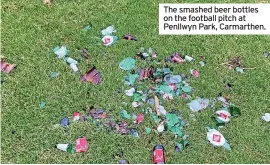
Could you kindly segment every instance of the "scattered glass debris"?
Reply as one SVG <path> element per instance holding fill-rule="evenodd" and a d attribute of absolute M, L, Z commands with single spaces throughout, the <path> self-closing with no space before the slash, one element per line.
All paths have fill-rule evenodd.
<path fill-rule="evenodd" d="M 194 112 L 197 112 L 203 109 L 207 108 L 207 107 L 209 104 L 209 99 L 206 99 L 198 98 L 194 100 L 193 100 L 189 103 L 188 104 L 189 108 Z"/>
<path fill-rule="evenodd" d="M 194 69 L 191 69 L 190 71 L 192 75 L 196 78 L 200 77 L 199 76 L 199 74 L 198 70 Z"/>
<path fill-rule="evenodd" d="M 102 39 L 104 45 L 106 46 L 110 46 L 114 44 L 118 39 L 118 37 L 116 36 L 104 36 Z"/>
<path fill-rule="evenodd" d="M 63 151 L 71 153 L 75 153 L 75 151 L 72 144 L 57 144 L 56 148 Z"/>
<path fill-rule="evenodd" d="M 53 78 L 60 76 L 59 75 L 59 73 L 57 72 L 51 72 L 50 77 Z"/>
<path fill-rule="evenodd" d="M 142 123 L 144 119 L 144 115 L 142 113 L 140 114 L 136 117 L 136 123 L 138 124 Z"/>
<path fill-rule="evenodd" d="M 187 55 L 185 56 L 185 60 L 186 60 L 190 62 L 194 61 L 194 58 L 191 57 Z"/>
<path fill-rule="evenodd" d="M 9 73 L 17 66 L 14 64 L 10 64 L 5 62 L 5 59 L 2 55 L 1 57 L 1 61 L 0 65 L 1 69 L 1 72 Z"/>
<path fill-rule="evenodd" d="M 117 163 L 122 164 L 129 164 L 129 161 L 127 160 L 123 160 L 125 159 L 121 160 Z"/>
<path fill-rule="evenodd" d="M 137 41 L 137 38 L 129 34 L 125 34 L 123 38 L 127 40 L 132 40 Z"/>
<path fill-rule="evenodd" d="M 58 58 L 62 58 L 66 56 L 67 55 L 69 51 L 68 51 L 66 46 L 62 46 L 60 47 L 58 46 L 53 49 L 53 50 L 55 54 L 56 54 Z"/>
<path fill-rule="evenodd" d="M 60 122 L 61 126 L 63 127 L 67 127 L 69 124 L 69 119 L 70 118 L 67 117 L 63 118 Z"/>
<path fill-rule="evenodd" d="M 40 109 L 43 109 L 45 107 L 46 103 L 47 102 L 42 101 L 39 106 L 40 106 Z"/>
<path fill-rule="evenodd" d="M 266 122 L 270 122 L 270 113 L 265 113 L 263 117 L 262 115 L 262 120 L 264 120 Z"/>
<path fill-rule="evenodd" d="M 80 139 L 79 137 L 76 141 L 76 145 L 75 146 L 77 154 L 78 153 L 82 152 L 86 152 L 88 149 L 88 143 L 86 137 L 81 137 Z"/>
<path fill-rule="evenodd" d="M 104 36 L 107 35 L 112 35 L 112 33 L 116 32 L 115 27 L 114 29 L 114 25 L 110 25 L 112 26 L 108 26 L 105 30 L 104 28 L 101 32 L 103 36 L 104 34 Z"/>
<path fill-rule="evenodd" d="M 112 33 L 116 32 L 115 28 L 114 30 L 114 25 L 110 25 L 112 26 L 108 26 L 105 30 L 104 28 L 101 32 L 103 36 L 102 40 L 104 45 L 106 46 L 110 46 L 115 43 L 118 39 L 118 37 L 116 36 L 112 36 Z"/>
<path fill-rule="evenodd" d="M 129 96 L 133 96 L 134 92 L 135 92 L 135 88 L 132 88 L 128 90 L 125 90 L 126 95 Z"/>
<path fill-rule="evenodd" d="M 134 69 L 136 64 L 135 65 L 135 60 L 133 58 L 129 57 L 126 58 L 120 62 L 119 67 L 124 70 L 130 70 Z"/>
<path fill-rule="evenodd" d="M 82 76 L 81 76 L 80 80 L 83 81 L 91 82 L 95 85 L 96 85 L 100 84 L 102 80 L 101 77 L 101 73 L 97 71 L 95 66 L 88 71 Z"/>
<path fill-rule="evenodd" d="M 106 111 L 101 109 L 97 109 L 93 107 L 91 107 L 87 109 L 88 115 L 89 116 L 90 116 L 94 119 L 102 119 L 106 118 Z"/>
<path fill-rule="evenodd" d="M 91 25 L 88 25 L 86 26 L 81 30 L 85 32 L 91 29 L 92 28 Z"/>
<path fill-rule="evenodd" d="M 81 51 L 80 55 L 85 58 L 88 59 L 89 57 L 89 53 L 87 49 L 85 48 L 80 48 L 80 53 Z"/>
<path fill-rule="evenodd" d="M 175 63 L 184 63 L 184 60 L 181 54 L 177 52 L 175 53 L 170 56 L 169 56 L 167 60 L 170 62 Z"/>
<path fill-rule="evenodd" d="M 146 134 L 150 134 L 151 132 L 151 128 L 146 127 L 145 130 Z"/>
<path fill-rule="evenodd" d="M 215 129 L 208 127 L 207 128 L 207 140 L 214 146 L 219 147 L 223 146 L 226 150 L 231 150 L 231 148 L 227 141 L 221 133 Z"/>
<path fill-rule="evenodd" d="M 203 61 L 200 61 L 199 63 L 201 67 L 203 67 L 207 64 Z"/>
<path fill-rule="evenodd" d="M 130 119 L 131 117 L 126 110 L 122 110 L 122 117 L 125 119 Z"/>

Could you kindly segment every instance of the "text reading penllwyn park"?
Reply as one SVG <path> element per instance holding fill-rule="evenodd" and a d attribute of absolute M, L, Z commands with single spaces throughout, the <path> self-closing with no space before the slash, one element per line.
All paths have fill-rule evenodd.
<path fill-rule="evenodd" d="M 196 30 L 219 30 L 217 29 L 224 30 L 267 30 L 263 25 L 258 25 L 250 23 L 245 23 L 246 19 L 247 19 L 245 14 L 255 13 L 259 12 L 258 8 L 253 8 L 249 6 L 244 6 L 240 8 L 236 7 L 228 8 L 221 8 L 214 6 L 207 8 L 200 7 L 194 8 L 173 8 L 169 6 L 164 6 L 165 13 L 190 13 L 189 15 L 185 15 L 177 14 L 173 16 L 166 16 L 162 19 L 165 21 L 164 26 L 164 30 L 189 30 L 187 31 Z M 187 22 L 185 21 L 194 22 L 201 22 L 197 25 L 189 25 L 181 23 L 176 23 L 177 21 L 182 22 Z M 238 17 L 232 14 L 229 15 L 228 13 L 239 13 L 244 14 Z M 192 15 L 192 13 L 202 13 L 202 15 Z M 230 22 L 236 22 L 240 24 L 230 24 Z M 210 22 L 217 22 L 220 24 L 208 23 Z M 218 16 L 217 17 L 216 13 L 223 14 Z M 175 24 L 166 23 L 168 22 L 174 23 Z"/>

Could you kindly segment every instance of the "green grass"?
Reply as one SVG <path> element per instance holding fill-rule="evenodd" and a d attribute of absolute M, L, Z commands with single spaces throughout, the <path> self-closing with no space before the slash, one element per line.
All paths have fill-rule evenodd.
<path fill-rule="evenodd" d="M 45 7 L 41 1 L 19 0 L 3 0 L 2 5 L 2 28 L 1 49 L 2 55 L 6 56 L 8 62 L 17 64 L 17 68 L 11 74 L 0 74 L 4 82 L 1 86 L 2 95 L 1 122 L 1 163 L 117 163 L 111 157 L 121 149 L 124 153 L 124 158 L 133 163 L 151 163 L 151 152 L 154 145 L 161 143 L 165 146 L 168 163 L 270 163 L 270 136 L 269 138 L 270 128 L 268 123 L 263 122 L 260 118 L 264 113 L 269 112 L 270 104 L 269 100 L 270 92 L 269 77 L 270 61 L 263 56 L 264 51 L 270 51 L 270 36 L 158 36 L 158 1 L 150 0 L 111 0 L 106 2 L 99 0 L 92 1 L 88 0 L 68 1 L 56 0 L 52 8 Z M 64 116 L 71 116 L 73 111 L 82 111 L 87 106 L 93 106 L 112 110 L 115 116 L 119 116 L 119 112 L 125 107 L 120 104 L 124 101 L 130 103 L 131 100 L 122 94 L 116 94 L 115 89 L 120 88 L 124 90 L 128 88 L 122 81 L 126 72 L 120 70 L 118 66 L 120 61 L 125 57 L 134 55 L 140 46 L 151 47 L 157 51 L 160 58 L 167 56 L 175 51 L 180 50 L 191 55 L 197 59 L 202 55 L 208 60 L 205 68 L 198 68 L 201 74 L 198 80 L 192 79 L 191 84 L 196 90 L 195 96 L 216 97 L 219 92 L 230 96 L 232 100 L 242 111 L 242 116 L 235 119 L 221 131 L 232 146 L 232 151 L 226 151 L 222 148 L 215 149 L 205 141 L 206 132 L 205 127 L 211 123 L 211 109 L 196 114 L 197 122 L 189 119 L 190 110 L 186 107 L 186 102 L 179 99 L 165 104 L 167 110 L 174 108 L 178 109 L 186 119 L 190 120 L 190 124 L 185 131 L 190 135 L 191 145 L 185 149 L 183 153 L 175 153 L 171 135 L 158 136 L 154 134 L 139 139 L 127 136 L 122 136 L 107 132 L 89 123 L 78 123 L 70 126 L 70 136 L 65 136 L 63 129 L 54 127 Z M 52 51 L 54 47 L 61 44 L 66 44 L 71 52 L 70 56 L 76 59 L 80 59 L 77 47 L 85 47 L 90 50 L 91 60 L 88 64 L 84 59 L 80 61 L 79 67 L 82 72 L 86 71 L 89 65 L 95 65 L 102 74 L 103 78 L 102 84 L 98 86 L 79 82 L 79 75 L 73 74 L 71 69 L 60 60 L 56 59 Z M 111 47 L 96 46 L 95 36 L 99 37 L 101 29 L 111 24 L 115 25 L 118 37 L 128 32 L 138 37 L 139 42 L 121 40 Z M 74 154 L 65 153 L 55 149 L 55 143 L 74 143 L 76 138 L 84 134 L 89 139 L 89 152 L 80 154 Z M 237 73 L 218 65 L 236 55 L 243 57 L 244 64 L 249 67 L 257 67 L 243 74 Z M 189 70 L 199 65 L 184 64 L 186 65 L 175 65 L 175 72 L 189 74 Z M 231 91 L 225 91 L 223 82 L 224 78 L 228 79 L 235 85 Z M 142 131 L 145 126 L 154 128 L 150 117 L 146 115 L 146 120 L 141 127 Z M 91 21 L 93 28 L 85 34 L 79 31 Z M 52 71 L 62 72 L 58 78 L 52 79 L 48 77 Z M 39 104 L 42 100 L 47 102 L 45 109 L 40 109 Z M 218 1 L 208 0 L 207 2 L 213 2 L 234 3 L 230 0 Z M 128 112 L 140 111 L 129 106 Z M 180 1 L 198 3 L 198 0 Z M 248 2 L 255 3 L 256 1 L 244 1 L 238 0 L 238 2 Z M 16 130 L 17 134 L 11 134 L 12 130 Z M 170 0 L 165 2 L 178 2 Z"/>

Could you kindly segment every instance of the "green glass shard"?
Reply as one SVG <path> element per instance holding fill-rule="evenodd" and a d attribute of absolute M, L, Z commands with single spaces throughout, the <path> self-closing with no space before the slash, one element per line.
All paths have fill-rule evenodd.
<path fill-rule="evenodd" d="M 241 114 L 240 109 L 234 106 L 230 106 L 229 109 L 229 111 L 231 115 L 236 117 L 241 116 Z"/>
<path fill-rule="evenodd" d="M 150 134 L 151 133 L 151 129 L 147 127 L 145 129 L 146 134 Z"/>
<path fill-rule="evenodd" d="M 182 90 L 186 93 L 187 93 L 191 92 L 192 88 L 189 86 L 185 86 L 181 88 L 183 89 Z"/>

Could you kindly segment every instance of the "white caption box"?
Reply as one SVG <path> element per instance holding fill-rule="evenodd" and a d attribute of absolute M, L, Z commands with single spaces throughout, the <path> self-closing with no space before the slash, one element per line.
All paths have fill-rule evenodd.
<path fill-rule="evenodd" d="M 159 4 L 159 35 L 166 35 L 171 34 L 175 35 L 192 34 L 208 34 L 212 35 L 217 34 L 241 34 L 248 35 L 253 34 L 270 35 L 270 4 Z"/>

